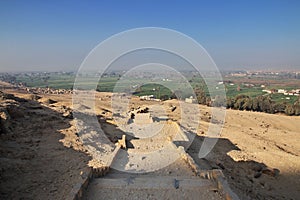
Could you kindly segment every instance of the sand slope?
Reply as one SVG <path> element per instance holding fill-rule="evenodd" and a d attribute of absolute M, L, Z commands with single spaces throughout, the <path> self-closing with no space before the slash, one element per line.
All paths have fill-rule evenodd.
<path fill-rule="evenodd" d="M 199 106 L 201 113 L 201 123 L 197 132 L 197 136 L 187 151 L 203 169 L 217 168 L 222 169 L 232 189 L 243 199 L 299 199 L 300 191 L 300 117 L 269 114 L 243 111 L 227 110 L 225 123 L 219 140 L 212 152 L 204 159 L 198 159 L 197 154 L 203 140 L 206 136 L 206 132 L 209 125 L 209 118 L 210 108 L 203 106 Z M 42 109 L 33 108 L 40 105 L 39 103 L 30 103 L 31 107 L 23 107 L 24 115 L 29 117 L 16 117 L 12 128 L 13 134 L 0 134 L 1 154 L 1 185 L 1 198 L 23 198 L 50 199 L 50 197 L 67 197 L 72 188 L 72 183 L 81 181 L 80 171 L 85 171 L 89 157 L 77 151 L 85 151 L 77 141 L 76 128 L 71 120 L 63 116 L 65 109 L 72 106 L 72 95 L 39 95 Z M 180 107 L 177 101 L 173 100 L 164 102 L 146 102 L 135 98 L 131 100 L 131 106 L 136 107 L 143 105 L 160 105 L 170 119 L 179 120 L 180 112 Z M 111 94 L 107 93 L 97 93 L 96 112 L 105 119 L 112 118 L 110 99 Z M 21 98 L 30 99 L 30 95 L 10 89 L 5 91 L 12 93 Z M 51 105 L 43 103 L 44 98 L 50 98 L 58 102 Z M 173 112 L 169 111 L 170 105 L 179 107 Z M 274 168 L 279 173 L 272 174 Z M 108 125 L 106 131 L 110 130 Z M 263 172 L 266 169 L 272 170 Z"/>

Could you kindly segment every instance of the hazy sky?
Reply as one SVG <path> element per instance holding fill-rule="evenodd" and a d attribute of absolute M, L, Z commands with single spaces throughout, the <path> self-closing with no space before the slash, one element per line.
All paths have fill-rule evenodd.
<path fill-rule="evenodd" d="M 228 0 L 212 1 L 163 1 L 159 0 L 113 1 L 26 1 L 2 0 L 0 4 L 0 71 L 57 70 L 77 70 L 86 55 L 100 42 L 112 35 L 128 29 L 149 26 L 170 28 L 186 34 L 198 41 L 208 52 L 221 69 L 234 69 L 242 67 L 247 69 L 256 68 L 260 69 L 272 68 L 283 69 L 284 67 L 300 69 L 300 0 L 264 0 L 232 1 Z"/>

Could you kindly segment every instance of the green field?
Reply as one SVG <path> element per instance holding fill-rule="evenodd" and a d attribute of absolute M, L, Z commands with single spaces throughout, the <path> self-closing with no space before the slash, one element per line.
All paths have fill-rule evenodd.
<path fill-rule="evenodd" d="M 25 84 L 29 87 L 39 87 L 43 88 L 48 86 L 49 87 L 56 89 L 71 89 L 73 86 L 75 78 L 75 76 L 67 75 L 59 75 L 39 76 L 34 76 L 18 75 L 20 76 L 16 76 L 16 81 L 18 82 L 27 83 Z"/>
<path fill-rule="evenodd" d="M 170 98 L 174 92 L 167 88 L 177 88 L 177 95 L 178 93 L 182 99 L 190 96 L 193 94 L 185 89 L 190 85 L 194 88 L 200 88 L 204 90 L 207 96 L 211 94 L 218 94 L 218 89 L 216 89 L 219 85 L 215 82 L 211 83 L 216 86 L 212 88 L 210 94 L 207 88 L 205 82 L 201 77 L 187 76 L 188 83 L 179 83 L 174 81 L 164 82 L 164 85 L 160 85 L 155 83 L 150 83 L 138 86 L 135 89 L 130 82 L 122 84 L 116 84 L 120 79 L 120 75 L 103 76 L 98 83 L 97 90 L 102 92 L 123 91 L 131 91 L 135 95 L 139 96 L 148 95 L 153 95 L 157 98 L 161 98 L 166 99 Z M 254 97 L 265 95 L 269 95 L 273 101 L 278 102 L 294 103 L 299 98 L 295 96 L 287 96 L 291 99 L 287 99 L 283 94 L 268 94 L 261 91 L 264 89 L 284 89 L 288 90 L 295 89 L 295 86 L 289 85 L 287 80 L 281 80 L 269 85 L 265 88 L 260 87 L 260 83 L 263 81 L 259 79 L 255 80 L 250 80 L 254 82 L 257 81 L 257 83 L 250 86 L 246 84 L 242 84 L 242 79 L 233 79 L 231 84 L 226 81 L 225 85 L 219 87 L 225 87 L 226 94 L 228 98 L 232 98 L 242 94 L 253 98 Z M 41 73 L 36 75 L 21 74 L 15 75 L 15 81 L 25 83 L 29 87 L 48 87 L 56 89 L 72 89 L 74 84 L 75 78 L 75 74 L 63 74 Z M 95 88 L 95 83 L 99 80 L 96 78 L 82 75 L 78 77 L 82 81 L 80 85 L 85 89 L 85 86 Z M 206 79 L 206 81 L 210 81 L 210 79 Z M 144 80 L 137 80 L 141 82 Z"/>

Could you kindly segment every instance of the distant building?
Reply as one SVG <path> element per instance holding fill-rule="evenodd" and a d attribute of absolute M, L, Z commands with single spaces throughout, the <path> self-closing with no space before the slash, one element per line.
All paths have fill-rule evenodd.
<path fill-rule="evenodd" d="M 254 87 L 256 85 L 253 84 L 248 83 L 244 84 L 246 87 Z"/>
<path fill-rule="evenodd" d="M 195 100 L 192 96 L 190 97 L 185 99 L 185 102 L 188 103 L 195 103 L 196 102 L 196 98 Z"/>
<path fill-rule="evenodd" d="M 236 77 L 244 77 L 248 75 L 245 73 L 231 73 L 231 76 Z"/>
<path fill-rule="evenodd" d="M 158 102 L 162 100 L 154 98 L 154 95 L 146 95 L 144 96 L 140 96 L 140 100 L 154 101 L 158 101 Z"/>
<path fill-rule="evenodd" d="M 296 94 L 300 94 L 300 89 L 293 89 L 295 90 L 292 90 L 290 91 Z"/>
<path fill-rule="evenodd" d="M 282 89 L 278 89 L 278 91 L 276 92 L 283 94 L 287 92 L 286 90 Z"/>
<path fill-rule="evenodd" d="M 266 93 L 270 94 L 274 93 L 270 90 L 262 90 L 262 92 L 266 92 Z"/>
<path fill-rule="evenodd" d="M 153 100 L 154 99 L 154 95 L 147 95 L 143 96 L 140 96 L 140 100 Z"/>
<path fill-rule="evenodd" d="M 289 96 L 300 96 L 300 89 L 296 89 L 289 91 L 290 92 L 285 91 L 284 95 Z"/>

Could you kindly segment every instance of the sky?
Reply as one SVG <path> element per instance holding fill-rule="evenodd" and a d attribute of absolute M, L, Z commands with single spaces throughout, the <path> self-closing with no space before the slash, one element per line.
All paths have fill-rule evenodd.
<path fill-rule="evenodd" d="M 205 48 L 220 69 L 300 69 L 300 0 L 258 0 L 238 1 L 228 0 L 224 1 L 211 0 L 187 1 L 167 0 L 89 1 L 38 1 L 30 0 L 26 1 L 2 0 L 0 4 L 0 71 L 76 71 L 84 59 L 93 48 L 104 40 L 115 34 L 130 29 L 144 27 L 162 27 L 176 30 L 190 36 Z"/>

